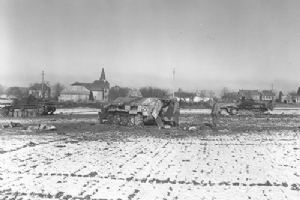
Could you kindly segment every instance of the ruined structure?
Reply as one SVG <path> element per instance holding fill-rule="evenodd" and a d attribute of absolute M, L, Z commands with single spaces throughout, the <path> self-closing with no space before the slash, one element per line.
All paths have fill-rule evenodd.
<path fill-rule="evenodd" d="M 130 96 L 126 97 L 120 97 L 115 100 L 110 104 L 104 107 L 99 114 L 99 119 L 100 123 L 105 123 L 122 125 L 129 126 L 141 126 L 147 124 L 156 124 L 159 128 L 163 128 L 166 126 L 175 126 L 179 124 L 179 103 L 174 99 L 147 98 L 139 97 L 133 97 Z"/>

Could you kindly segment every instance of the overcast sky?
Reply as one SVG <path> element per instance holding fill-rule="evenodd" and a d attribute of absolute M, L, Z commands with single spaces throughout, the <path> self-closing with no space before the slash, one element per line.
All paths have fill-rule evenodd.
<path fill-rule="evenodd" d="M 225 86 L 234 89 L 270 89 L 272 82 L 277 89 L 296 90 L 300 83 L 300 0 L 208 0 L 204 1 L 174 0 L 100 0 L 96 1 L 62 0 L 0 0 L 0 84 L 10 86 L 16 85 L 20 86 L 39 81 L 41 77 L 41 71 L 45 69 L 46 79 L 49 83 L 61 82 L 67 85 L 76 81 L 89 82 L 99 78 L 102 66 L 105 68 L 107 79 L 114 85 L 137 87 L 149 85 L 172 88 L 172 68 L 176 69 L 175 77 L 176 83 L 175 87 L 189 90 L 200 89 L 219 89 Z"/>

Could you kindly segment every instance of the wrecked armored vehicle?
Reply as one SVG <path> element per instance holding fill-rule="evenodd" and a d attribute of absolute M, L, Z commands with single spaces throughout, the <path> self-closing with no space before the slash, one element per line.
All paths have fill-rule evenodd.
<path fill-rule="evenodd" d="M 45 115 L 52 114 L 56 111 L 56 107 L 54 103 L 49 101 L 37 99 L 32 97 L 25 97 L 27 98 L 17 99 L 12 100 L 14 101 L 9 101 L 9 104 L 7 100 L 5 104 L 0 102 L 0 117 L 35 117 L 39 115 Z"/>
<path fill-rule="evenodd" d="M 100 123 L 105 123 L 122 125 L 129 126 L 136 126 L 156 124 L 160 128 L 167 126 L 175 126 L 179 124 L 179 103 L 174 99 L 147 98 L 139 97 L 119 97 L 110 104 L 105 106 L 101 110 L 99 113 L 99 119 Z"/>
<path fill-rule="evenodd" d="M 251 100 L 243 100 L 237 103 L 218 103 L 217 108 L 220 114 L 225 113 L 230 115 L 234 115 L 239 114 L 250 112 L 255 113 L 263 113 L 269 110 L 273 110 L 273 103 L 271 102 L 262 102 Z"/>

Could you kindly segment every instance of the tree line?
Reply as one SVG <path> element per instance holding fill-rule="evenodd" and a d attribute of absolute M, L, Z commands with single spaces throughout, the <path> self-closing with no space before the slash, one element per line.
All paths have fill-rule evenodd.
<path fill-rule="evenodd" d="M 138 90 L 142 97 L 146 98 L 151 97 L 163 98 L 167 98 L 169 94 L 168 90 L 149 86 L 150 87 L 143 87 Z M 117 86 L 110 88 L 108 96 L 109 101 L 112 101 L 119 97 L 124 97 L 128 96 L 128 95 L 132 89 L 127 87 L 122 87 Z"/>
<path fill-rule="evenodd" d="M 0 95 L 1 95 L 5 94 L 9 96 L 13 96 L 17 98 L 24 98 L 29 96 L 29 88 L 35 84 L 30 84 L 30 86 L 28 87 L 9 87 L 7 88 L 1 85 L 0 86 Z M 53 85 L 48 84 L 50 83 L 46 83 L 44 84 L 51 88 L 51 96 L 52 98 L 57 100 L 61 93 L 65 87 L 63 84 L 59 83 L 56 83 Z"/>

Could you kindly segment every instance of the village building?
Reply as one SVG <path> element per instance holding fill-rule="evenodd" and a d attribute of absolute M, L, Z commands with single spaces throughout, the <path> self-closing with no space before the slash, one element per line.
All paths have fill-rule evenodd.
<path fill-rule="evenodd" d="M 58 100 L 62 102 L 63 101 L 81 102 L 87 102 L 89 101 L 90 91 L 86 88 L 82 86 L 72 86 L 63 90 L 58 98 Z"/>
<path fill-rule="evenodd" d="M 300 87 L 298 87 L 297 93 L 293 95 L 292 94 L 292 99 L 294 103 L 300 103 Z"/>
<path fill-rule="evenodd" d="M 195 103 L 204 102 L 208 102 L 212 99 L 209 97 L 205 97 L 195 96 L 194 98 L 193 96 L 193 102 Z"/>
<path fill-rule="evenodd" d="M 287 94 L 285 94 L 281 91 L 280 90 L 278 97 L 278 101 L 282 103 L 286 103 L 288 104 L 295 103 L 300 100 L 300 99 L 296 97 L 299 96 L 295 93 Z"/>
<path fill-rule="evenodd" d="M 240 100 L 241 99 L 246 100 L 251 100 L 249 99 L 259 101 L 260 99 L 260 94 L 258 90 L 239 90 L 238 95 Z"/>
<path fill-rule="evenodd" d="M 280 91 L 279 94 L 279 102 L 286 103 L 300 103 L 300 87 L 299 87 L 296 93 L 292 92 L 288 94 L 284 94 L 284 93 Z"/>
<path fill-rule="evenodd" d="M 300 95 L 296 94 L 290 96 L 292 96 L 292 102 L 295 103 L 300 103 Z"/>
<path fill-rule="evenodd" d="M 72 86 L 62 91 L 61 95 L 59 97 L 59 101 L 63 101 L 84 102 L 104 102 L 108 101 L 108 94 L 110 86 L 109 82 L 106 79 L 104 69 L 102 68 L 101 76 L 100 76 L 99 80 L 95 80 L 94 82 L 90 83 L 86 83 L 76 82 L 70 85 Z"/>
<path fill-rule="evenodd" d="M 275 93 L 271 90 L 265 90 L 261 91 L 261 100 L 264 101 L 274 101 L 275 99 Z"/>
<path fill-rule="evenodd" d="M 292 97 L 293 104 L 294 103 L 300 103 L 300 86 L 297 91 L 297 93 L 291 95 Z"/>
<path fill-rule="evenodd" d="M 294 103 L 293 100 L 293 96 L 288 94 L 286 95 L 282 95 L 281 100 L 282 103 Z"/>
<path fill-rule="evenodd" d="M 34 96 L 36 98 L 50 98 L 51 88 L 46 84 L 38 83 L 37 83 L 33 84 L 33 85 L 29 87 L 29 95 Z"/>
<path fill-rule="evenodd" d="M 238 92 L 228 92 L 224 94 L 223 94 L 221 98 L 223 102 L 237 102 L 239 101 L 239 97 Z"/>
<path fill-rule="evenodd" d="M 2 93 L 1 98 L 13 99 L 16 99 L 28 96 L 28 89 L 30 88 L 26 87 L 9 87 L 5 92 L 5 94 L 3 94 Z"/>

